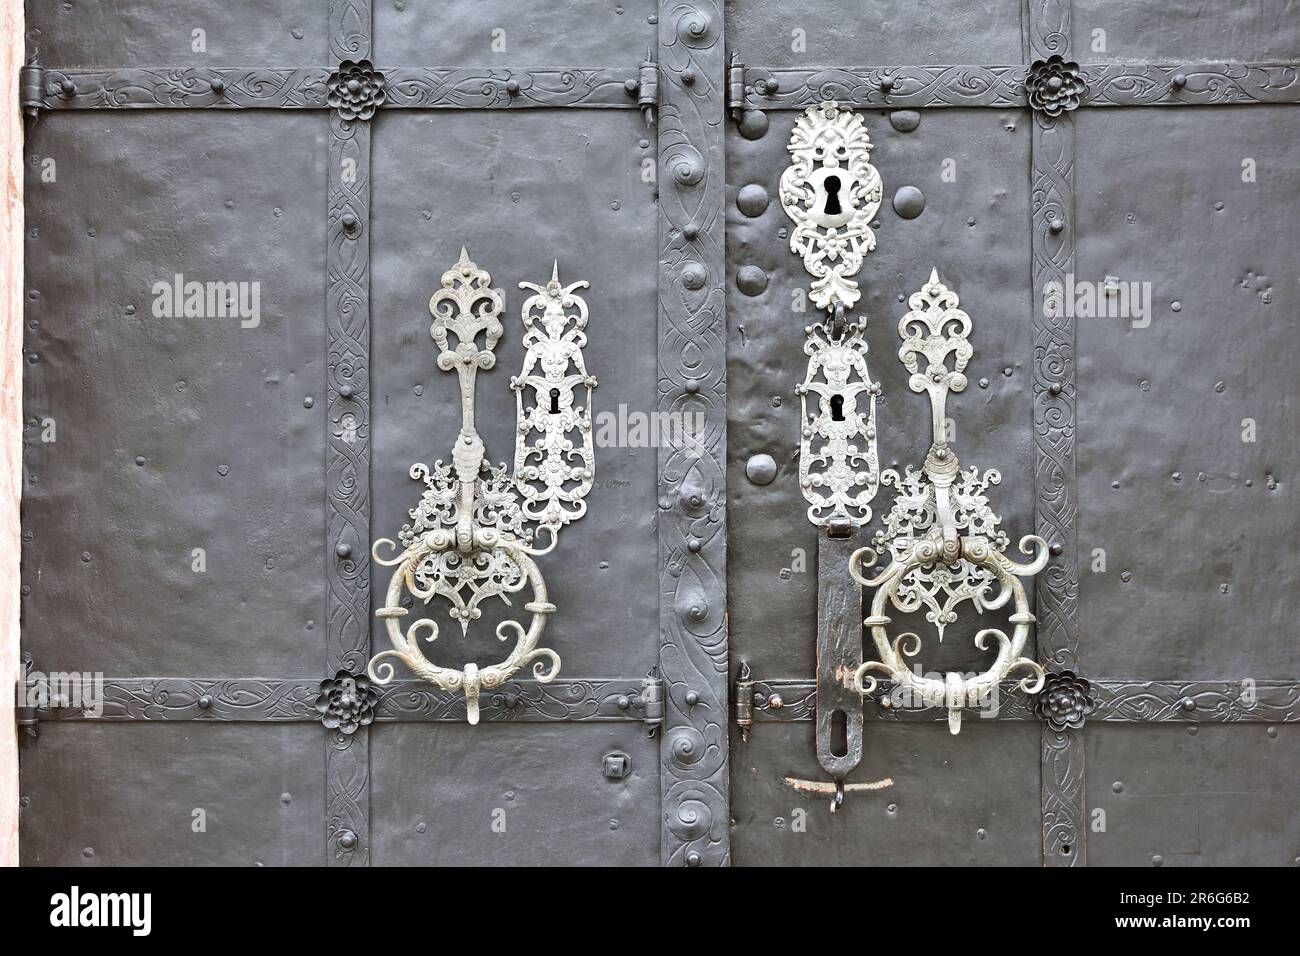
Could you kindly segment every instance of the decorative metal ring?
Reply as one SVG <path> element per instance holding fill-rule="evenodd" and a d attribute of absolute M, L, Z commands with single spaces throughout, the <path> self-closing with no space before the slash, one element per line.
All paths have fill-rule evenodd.
<path fill-rule="evenodd" d="M 414 571 L 426 557 L 457 549 L 455 529 L 440 529 L 429 532 L 399 557 L 387 591 L 385 605 L 374 613 L 385 622 L 392 648 L 375 655 L 368 664 L 368 674 L 378 685 L 392 682 L 395 666 L 384 658 L 397 658 L 423 679 L 447 690 L 464 692 L 468 723 L 476 725 L 479 719 L 479 697 L 482 690 L 498 687 L 532 661 L 534 678 L 543 684 L 552 681 L 559 673 L 561 662 L 557 652 L 537 646 L 549 616 L 557 609 L 549 600 L 546 586 L 539 569 L 523 544 L 492 529 L 475 529 L 476 550 L 498 551 L 513 561 L 532 588 L 533 600 L 523 606 L 533 614 L 527 631 L 517 620 L 502 621 L 496 628 L 497 637 L 504 642 L 513 630 L 517 642 L 508 657 L 499 663 L 484 667 L 469 662 L 461 669 L 441 667 L 428 660 L 418 646 L 421 629 L 429 631 L 423 638 L 430 643 L 438 638 L 438 625 L 428 617 L 414 621 L 403 634 L 399 621 L 410 612 L 400 604 L 403 587 L 415 594 Z M 382 540 L 375 544 L 376 549 L 388 542 Z"/>

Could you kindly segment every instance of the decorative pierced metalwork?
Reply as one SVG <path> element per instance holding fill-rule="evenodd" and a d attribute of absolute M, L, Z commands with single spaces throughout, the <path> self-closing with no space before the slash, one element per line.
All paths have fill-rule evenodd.
<path fill-rule="evenodd" d="M 368 58 L 357 61 L 343 60 L 327 80 L 327 104 L 335 109 L 343 120 L 367 120 L 372 118 L 378 107 L 384 104 L 387 99 L 385 74 L 376 70 Z"/>
<path fill-rule="evenodd" d="M 590 433 L 590 395 L 596 381 L 586 373 L 581 351 L 587 317 L 586 303 L 572 292 L 587 282 L 560 287 L 557 264 L 547 285 L 520 284 L 537 292 L 523 307 L 527 354 L 521 376 L 513 379 L 519 415 L 515 474 L 485 461 L 485 448 L 475 426 L 476 372 L 495 366 L 495 347 L 502 335 L 502 294 L 462 248 L 459 263 L 442 275 L 441 288 L 430 297 L 431 335 L 438 349 L 438 368 L 457 371 L 463 419 L 449 463 L 413 464 L 410 477 L 424 481 L 426 489 L 399 536 L 403 550 L 394 558 L 380 558 L 380 548 L 398 549 L 391 539 L 376 540 L 372 555 L 378 564 L 396 568 L 378 616 L 385 621 L 392 647 L 373 656 L 367 672 L 379 685 L 395 677 L 391 657 L 406 663 L 421 679 L 465 695 L 467 722 L 478 723 L 480 691 L 497 688 L 531 662 L 536 680 L 546 684 L 558 675 L 561 660 L 555 651 L 537 646 L 548 618 L 555 610 L 534 559 L 554 549 L 558 528 L 585 513 L 585 497 L 595 473 Z M 460 669 L 440 667 L 427 660 L 418 642 L 436 640 L 439 626 L 429 618 L 418 619 L 403 632 L 398 622 L 409 613 L 402 605 L 402 589 L 427 603 L 439 595 L 451 603 L 450 615 L 465 630 L 481 616 L 480 602 L 493 596 L 505 600 L 528 587 L 533 598 L 523 606 L 533 616 L 527 628 L 515 620 L 502 621 L 495 630 L 499 640 L 515 639 L 514 648 L 503 662 L 482 668 L 470 662 Z M 530 521 L 551 533 L 547 547 L 536 548 Z M 587 405 L 579 410 L 573 406 L 573 390 L 579 383 L 587 387 Z M 522 391 L 531 385 L 538 401 L 525 411 Z M 567 435 L 575 429 L 584 435 L 580 450 Z M 542 308 L 541 331 L 533 324 L 537 307 Z M 542 437 L 528 446 L 525 437 L 536 430 Z"/>
<path fill-rule="evenodd" d="M 838 304 L 850 309 L 861 296 L 853 276 L 861 269 L 865 254 L 875 248 L 875 237 L 869 225 L 881 204 L 882 186 L 878 172 L 870 163 L 871 142 L 861 116 L 825 101 L 819 106 L 809 107 L 797 120 L 787 148 L 794 158 L 781 177 L 779 194 L 782 207 L 795 225 L 790 237 L 790 249 L 803 258 L 804 266 L 814 278 L 810 297 L 818 307 L 833 310 Z"/>
<path fill-rule="evenodd" d="M 586 514 L 585 498 L 594 480 L 594 455 L 591 412 L 592 391 L 598 381 L 587 373 L 582 353 L 588 316 L 586 302 L 573 291 L 590 285 L 585 280 L 561 286 L 556 262 L 549 282 L 542 286 L 521 281 L 520 288 L 536 292 L 523 303 L 521 316 L 525 330 L 523 343 L 527 351 L 521 375 L 510 380 L 517 395 L 517 429 L 514 482 L 520 495 L 523 518 L 550 527 L 559 527 Z M 585 388 L 585 405 L 575 406 L 576 388 Z M 526 401 L 525 395 L 531 388 L 531 398 Z"/>
<path fill-rule="evenodd" d="M 809 357 L 806 377 L 796 390 L 802 401 L 802 420 L 799 467 L 800 486 L 809 504 L 808 520 L 821 527 L 837 516 L 845 518 L 855 527 L 871 521 L 871 501 L 877 492 L 879 468 L 876 434 L 875 404 L 881 387 L 871 379 L 866 360 L 868 349 L 861 323 L 849 323 L 838 338 L 833 335 L 831 322 L 808 327 L 804 351 Z M 858 408 L 860 397 L 866 405 L 865 413 Z M 810 409 L 810 394 L 816 402 Z"/>
<path fill-rule="evenodd" d="M 982 493 L 993 479 L 988 472 L 981 479 L 976 469 L 963 473 L 944 433 L 947 394 L 966 387 L 964 369 L 972 353 L 969 341 L 971 318 L 959 308 L 959 298 L 932 273 L 929 281 L 909 301 L 911 309 L 899 323 L 903 345 L 898 354 L 911 375 L 911 390 L 929 393 L 934 437 L 921 476 L 909 470 L 905 478 L 891 477 L 901 490 L 877 547 L 890 551 L 891 563 L 873 579 L 864 578 L 860 570 L 877 562 L 876 548 L 863 548 L 853 554 L 849 574 L 862 585 L 876 589 L 867 624 L 881 660 L 863 663 L 854 673 L 853 686 L 865 696 L 878 687 L 870 672 L 881 673 L 928 704 L 943 702 L 952 734 L 959 733 L 963 706 L 981 704 L 997 691 L 998 683 L 1016 671 L 1030 672 L 1018 684 L 1024 693 L 1035 693 L 1043 687 L 1044 668 L 1022 654 L 1034 619 L 1020 578 L 1035 575 L 1048 561 L 1047 542 L 1032 534 L 1020 539 L 1021 552 L 1035 555 L 1030 564 L 1018 564 L 1001 553 L 1006 543 Z M 981 673 L 971 677 L 948 671 L 943 680 L 920 676 L 903 661 L 920 653 L 921 637 L 909 632 L 889 640 L 887 604 L 906 614 L 928 604 L 928 619 L 940 629 L 952 620 L 954 606 L 967 598 L 982 609 L 994 610 L 1013 602 L 1013 636 L 993 628 L 980 630 L 973 640 L 978 649 L 990 650 L 990 637 L 996 642 L 996 660 Z M 901 541 L 887 538 L 897 528 Z M 954 356 L 954 368 L 947 368 L 948 356 Z"/>
<path fill-rule="evenodd" d="M 1030 66 L 1025 85 L 1028 102 L 1031 108 L 1053 118 L 1078 108 L 1087 90 L 1087 85 L 1078 62 L 1066 61 L 1060 54 L 1054 54 L 1043 60 L 1036 60 Z"/>
<path fill-rule="evenodd" d="M 1087 717 L 1095 711 L 1096 703 L 1090 682 L 1069 670 L 1047 674 L 1042 688 L 1034 700 L 1035 713 L 1055 731 L 1064 731 L 1068 729 L 1081 729 Z"/>

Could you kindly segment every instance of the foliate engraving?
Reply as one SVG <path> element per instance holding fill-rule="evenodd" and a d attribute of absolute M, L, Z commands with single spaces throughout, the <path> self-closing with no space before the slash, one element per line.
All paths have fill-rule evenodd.
<path fill-rule="evenodd" d="M 369 60 L 362 59 L 358 61 L 344 60 L 327 80 L 327 104 L 336 110 L 341 119 L 346 121 L 371 119 L 378 107 L 383 105 L 386 100 L 386 79 L 383 73 L 375 69 Z"/>
<path fill-rule="evenodd" d="M 524 302 L 521 315 L 525 330 L 523 344 L 527 350 L 521 374 L 510 382 L 517 395 L 517 429 L 514 484 L 521 497 L 520 505 L 524 519 L 555 529 L 585 515 L 585 498 L 594 481 L 594 454 L 591 413 L 592 392 L 598 381 L 586 371 L 582 350 L 586 343 L 587 305 L 573 290 L 590 285 L 582 280 L 563 287 L 558 279 L 558 261 L 549 282 L 542 286 L 522 281 L 519 287 L 536 292 Z M 575 389 L 585 390 L 585 403 L 576 405 Z"/>
<path fill-rule="evenodd" d="M 809 326 L 804 350 L 809 358 L 805 380 L 795 389 L 803 402 L 799 469 L 801 489 L 809 504 L 808 520 L 821 527 L 837 516 L 847 518 L 854 527 L 871 521 L 871 502 L 877 492 L 879 468 L 877 447 L 875 407 L 881 386 L 871 380 L 866 360 L 868 350 L 860 323 L 849 323 L 840 337 L 835 338 L 829 324 Z"/>
<path fill-rule="evenodd" d="M 796 122 L 787 148 L 794 160 L 782 175 L 779 194 L 782 206 L 795 225 L 790 236 L 790 249 L 803 258 L 805 268 L 814 278 L 810 297 L 819 308 L 833 309 L 837 303 L 851 309 L 861 296 L 853 277 L 861 268 L 865 254 L 875 248 L 875 238 L 869 224 L 881 205 L 882 187 L 878 172 L 870 163 L 871 143 L 862 117 L 829 101 L 806 109 Z"/>

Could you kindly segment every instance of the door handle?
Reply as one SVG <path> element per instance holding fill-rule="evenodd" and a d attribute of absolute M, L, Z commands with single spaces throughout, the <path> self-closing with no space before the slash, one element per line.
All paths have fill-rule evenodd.
<path fill-rule="evenodd" d="M 963 472 L 945 433 L 947 396 L 964 391 L 967 381 L 964 371 L 973 351 L 969 340 L 972 318 L 959 308 L 959 297 L 932 272 L 929 281 L 909 299 L 909 309 L 897 326 L 903 342 L 898 354 L 910 375 L 909 388 L 927 393 L 931 404 L 932 441 L 921 472 L 908 467 L 902 476 L 889 469 L 880 480 L 899 489 L 894 505 L 884 520 L 885 530 L 876 534 L 876 546 L 859 549 L 849 561 L 849 574 L 858 584 L 875 589 L 869 616 L 864 619 L 880 659 L 863 663 L 853 675 L 853 687 L 864 696 L 877 688 L 876 672 L 895 682 L 899 690 L 919 695 L 925 703 L 946 706 L 950 732 L 959 733 L 963 706 L 984 703 L 1013 672 L 1028 671 L 1018 685 L 1027 694 L 1042 690 L 1044 668 L 1022 654 L 1034 620 L 1021 579 L 1042 571 L 1050 557 L 1045 539 L 1028 534 L 1019 541 L 1020 551 L 1033 559 L 1025 565 L 1006 557 L 1007 536 L 999 529 L 1000 519 L 989 509 L 986 490 L 1001 480 L 996 470 L 980 474 L 976 468 Z M 907 614 L 925 608 L 942 641 L 944 627 L 956 620 L 956 607 L 968 600 L 979 610 L 996 610 L 1012 602 L 1012 637 L 996 627 L 980 630 L 973 639 L 977 649 L 988 650 L 990 637 L 997 642 L 996 659 L 987 669 L 971 677 L 948 671 L 942 680 L 918 674 L 903 661 L 920 653 L 921 638 L 910 631 L 890 640 L 888 606 Z M 862 572 L 887 551 L 891 559 L 883 571 L 869 579 Z"/>
<path fill-rule="evenodd" d="M 585 497 L 595 479 L 590 397 L 597 382 L 586 370 L 582 349 L 586 342 L 587 304 L 574 290 L 589 286 L 583 281 L 561 286 L 557 262 L 546 284 L 519 283 L 533 293 L 521 307 L 526 353 L 521 374 L 510 381 L 516 393 L 517 428 L 513 471 L 486 463 L 484 445 L 475 426 L 476 373 L 495 367 L 495 347 L 504 332 L 499 318 L 504 296 L 462 250 L 459 262 L 444 274 L 429 303 L 438 368 L 457 372 L 462 415 L 449 464 L 413 464 L 408 473 L 427 487 L 397 541 L 385 538 L 376 541 L 371 552 L 377 564 L 396 568 L 376 617 L 384 620 L 391 647 L 374 655 L 367 666 L 370 677 L 381 685 L 393 680 L 397 659 L 430 684 L 465 695 L 467 722 L 478 723 L 480 692 L 497 687 L 531 663 L 535 680 L 546 684 L 557 676 L 562 662 L 556 651 L 538 646 L 547 621 L 556 610 L 535 559 L 555 548 L 559 529 L 586 513 Z M 499 641 L 516 640 L 505 660 L 488 666 L 443 667 L 430 662 L 419 643 L 436 641 L 439 628 L 435 621 L 421 617 L 403 631 L 403 591 L 427 603 L 440 596 L 451 604 L 450 615 L 466 631 L 481 614 L 479 603 L 494 596 L 503 600 L 528 587 L 532 598 L 522 607 L 532 615 L 527 626 L 510 619 L 496 626 Z M 538 530 L 549 532 L 545 548 L 534 541 Z M 399 552 L 393 557 L 381 558 L 380 549 Z M 585 404 L 576 402 L 585 389 Z"/>

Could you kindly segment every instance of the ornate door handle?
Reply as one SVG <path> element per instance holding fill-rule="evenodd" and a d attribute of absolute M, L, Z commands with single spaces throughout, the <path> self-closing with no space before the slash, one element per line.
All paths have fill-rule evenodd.
<path fill-rule="evenodd" d="M 503 332 L 499 317 L 504 298 L 462 248 L 460 261 L 442 276 L 440 289 L 430 298 L 431 335 L 438 348 L 438 367 L 458 375 L 462 413 L 461 427 L 451 453 L 451 464 L 412 464 L 409 475 L 427 487 L 399 536 L 403 549 L 393 558 L 380 557 L 380 549 L 398 550 L 397 543 L 387 538 L 376 541 L 371 554 L 379 565 L 396 567 L 377 617 L 384 620 L 392 647 L 371 658 L 367 672 L 380 685 L 394 679 L 393 658 L 407 665 L 417 676 L 443 689 L 464 692 L 468 723 L 478 723 L 480 692 L 500 685 L 531 663 L 536 680 L 546 683 L 557 677 L 561 662 L 556 651 L 538 646 L 548 619 L 556 610 L 534 558 L 554 549 L 559 528 L 583 516 L 594 475 L 590 395 L 597 382 L 586 371 L 582 350 L 586 342 L 587 305 L 573 290 L 588 287 L 586 281 L 561 286 L 557 264 L 546 284 L 519 283 L 535 293 L 521 307 L 526 351 L 522 374 L 510 381 L 518 396 L 514 474 L 486 463 L 484 446 L 475 426 L 476 372 L 495 366 L 494 349 Z M 450 615 L 466 630 L 481 615 L 480 602 L 495 595 L 504 601 L 527 586 L 531 591 L 529 627 L 508 619 L 495 628 L 499 641 L 516 640 L 505 660 L 482 668 L 471 662 L 458 669 L 435 665 L 425 656 L 419 641 L 431 643 L 439 636 L 436 622 L 420 617 L 403 632 L 400 623 L 410 612 L 403 605 L 403 590 L 427 603 L 439 595 L 451 603 Z M 548 531 L 550 540 L 543 549 L 534 545 L 536 529 Z M 575 391 L 585 387 L 586 404 L 575 405 Z"/>
<path fill-rule="evenodd" d="M 1029 564 L 1018 564 L 1003 554 L 1009 539 L 998 527 L 1000 520 L 989 508 L 985 490 L 1001 480 L 997 472 L 962 471 L 944 431 L 948 393 L 964 391 L 967 382 L 964 370 L 973 352 L 969 339 L 972 321 L 959 307 L 959 298 L 932 273 L 929 281 L 909 299 L 910 311 L 899 321 L 900 359 L 911 374 L 910 388 L 929 395 L 932 414 L 932 442 L 921 473 L 885 471 L 881 481 L 898 487 L 898 495 L 873 548 L 861 548 L 850 559 L 849 573 L 858 584 L 876 589 L 867 619 L 880 660 L 864 662 L 853 675 L 853 686 L 861 695 L 872 693 L 878 685 L 871 672 L 883 674 L 904 689 L 947 707 L 950 732 L 959 733 L 962 706 L 984 702 L 1002 680 L 1018 670 L 1030 671 L 1019 684 L 1026 693 L 1036 693 L 1043 685 L 1044 669 L 1022 653 L 1035 619 L 1019 579 L 1039 573 L 1049 560 L 1046 540 L 1029 534 L 1018 543 L 1022 553 L 1035 555 Z M 977 648 L 988 651 L 990 636 L 998 642 L 996 660 L 981 673 L 968 677 L 949 671 L 942 680 L 917 675 L 903 660 L 918 655 L 922 639 L 910 631 L 890 641 L 888 605 L 906 613 L 928 608 L 927 619 L 935 625 L 942 641 L 944 626 L 956 620 L 956 606 L 968 599 L 980 610 L 996 610 L 1013 601 L 1012 637 L 995 628 L 980 630 L 973 640 Z M 891 563 L 873 579 L 864 577 L 862 567 L 875 565 L 879 550 L 891 552 Z"/>

